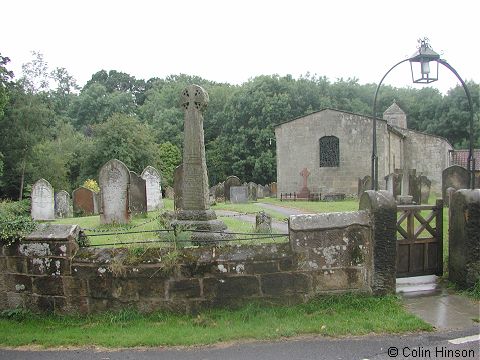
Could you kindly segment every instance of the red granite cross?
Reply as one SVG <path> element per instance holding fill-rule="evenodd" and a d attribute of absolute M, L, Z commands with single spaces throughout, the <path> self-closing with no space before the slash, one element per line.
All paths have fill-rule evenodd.
<path fill-rule="evenodd" d="M 307 179 L 310 174 L 310 173 L 307 168 L 304 168 L 300 173 L 300 174 L 303 178 L 303 188 L 307 188 Z"/>

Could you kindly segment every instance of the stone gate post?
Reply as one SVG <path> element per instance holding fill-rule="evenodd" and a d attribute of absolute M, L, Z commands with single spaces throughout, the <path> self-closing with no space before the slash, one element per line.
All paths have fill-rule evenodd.
<path fill-rule="evenodd" d="M 384 190 L 376 191 L 372 190 L 368 190 L 361 195 L 359 207 L 360 210 L 369 210 L 372 219 L 373 263 L 373 277 L 372 290 L 374 294 L 381 295 L 395 293 L 396 287 L 396 226 L 397 206 L 392 194 Z"/>

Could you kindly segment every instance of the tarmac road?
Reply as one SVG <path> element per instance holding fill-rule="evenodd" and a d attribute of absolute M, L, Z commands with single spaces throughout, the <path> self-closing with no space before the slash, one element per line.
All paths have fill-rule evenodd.
<path fill-rule="evenodd" d="M 129 349 L 109 351 L 93 349 L 35 351 L 11 350 L 0 349 L 0 359 L 11 360 L 78 360 L 82 359 L 109 360 L 151 360 L 156 359 L 167 360 L 250 360 L 254 359 L 269 360 L 301 360 L 367 359 L 371 360 L 396 359 L 480 359 L 479 326 L 475 326 L 467 329 L 429 333 L 402 335 L 373 336 L 346 338 L 307 337 L 273 342 L 247 342 L 206 347 Z M 458 344 L 448 342 L 457 339 Z M 466 357 L 456 356 L 456 354 L 467 355 Z"/>

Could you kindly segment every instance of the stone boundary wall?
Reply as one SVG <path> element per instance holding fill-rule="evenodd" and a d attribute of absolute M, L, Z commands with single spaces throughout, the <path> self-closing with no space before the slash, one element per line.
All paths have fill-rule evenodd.
<path fill-rule="evenodd" d="M 355 212 L 292 216 L 289 221 L 290 243 L 257 245 L 231 245 L 219 247 L 202 247 L 185 249 L 175 252 L 152 248 L 144 251 L 122 248 L 79 248 L 76 241 L 80 231 L 79 226 L 42 224 L 37 231 L 13 246 L 0 248 L 0 310 L 22 306 L 40 312 L 73 313 L 92 313 L 129 307 L 145 312 L 162 309 L 184 312 L 195 312 L 203 308 L 222 306 L 235 306 L 251 300 L 288 304 L 303 302 L 319 294 L 326 293 L 358 292 L 375 293 L 375 269 L 374 264 L 375 222 L 369 209 Z"/>

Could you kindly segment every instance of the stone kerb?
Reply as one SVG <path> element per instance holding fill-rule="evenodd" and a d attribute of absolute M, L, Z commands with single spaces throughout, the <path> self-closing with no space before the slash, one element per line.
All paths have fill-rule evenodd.
<path fill-rule="evenodd" d="M 470 190 L 462 189 L 453 193 L 450 205 L 449 244 L 449 279 L 462 288 L 469 288 L 475 285 L 480 279 L 480 189 Z"/>
<path fill-rule="evenodd" d="M 396 258 L 397 254 L 396 241 L 396 228 L 397 206 L 392 194 L 384 190 L 378 191 L 368 190 L 363 193 L 360 199 L 359 209 L 369 211 L 372 223 L 372 253 L 373 263 L 372 290 L 374 294 L 382 295 L 396 292 Z"/>
<path fill-rule="evenodd" d="M 315 293 L 342 290 L 351 290 L 371 292 L 372 256 L 371 222 L 368 212 L 364 211 L 353 212 L 297 215 L 289 218 L 290 243 L 293 251 L 297 257 L 297 266 L 299 270 L 307 271 L 312 274 Z"/>

